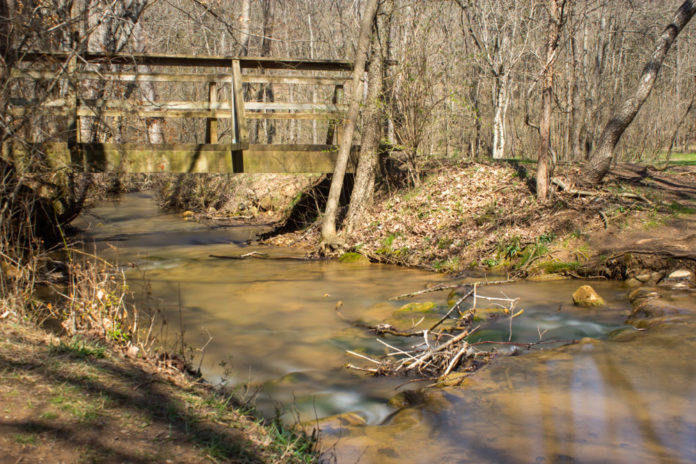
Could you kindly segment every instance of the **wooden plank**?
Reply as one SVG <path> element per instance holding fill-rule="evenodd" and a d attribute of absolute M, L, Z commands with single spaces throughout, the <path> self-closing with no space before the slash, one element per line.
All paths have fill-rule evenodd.
<path fill-rule="evenodd" d="M 315 150 L 299 150 L 295 151 L 285 150 L 272 150 L 273 144 L 262 150 L 254 149 L 258 145 L 250 145 L 249 149 L 243 152 L 244 173 L 332 173 L 336 161 L 337 153 L 335 149 L 323 151 Z M 354 172 L 357 165 L 358 152 L 353 149 L 346 172 Z"/>
<path fill-rule="evenodd" d="M 154 104 L 150 103 L 145 104 L 124 100 L 112 100 L 92 99 L 82 100 L 82 108 L 92 108 L 96 113 L 106 109 L 121 109 L 135 112 L 140 111 L 205 111 L 216 110 L 231 111 L 231 104 L 227 102 L 220 102 L 216 100 L 206 102 L 184 101 L 165 101 Z M 344 105 L 307 103 L 271 102 L 244 102 L 244 109 L 254 111 L 272 110 L 277 111 L 316 111 L 337 113 L 345 110 Z M 70 105 L 69 101 L 62 98 L 47 100 L 12 98 L 9 103 L 18 107 L 25 107 L 40 106 L 46 108 L 60 108 Z M 216 83 L 210 83 L 211 87 Z"/>
<path fill-rule="evenodd" d="M 78 144 L 72 152 L 72 162 L 86 171 L 95 172 L 114 171 L 128 173 L 161 173 L 165 172 L 174 173 L 229 173 L 233 172 L 231 153 L 231 148 L 242 148 L 244 146 L 218 145 L 176 144 L 151 145 L 147 144 Z"/>
<path fill-rule="evenodd" d="M 343 117 L 343 113 L 314 113 L 292 112 L 276 112 L 272 113 L 246 113 L 246 119 L 267 119 L 290 120 L 296 119 L 297 120 L 324 120 L 339 119 Z"/>
<path fill-rule="evenodd" d="M 292 152 L 305 151 L 326 152 L 337 151 L 339 147 L 332 145 L 302 144 L 250 144 L 247 149 L 254 152 L 267 151 L 287 151 Z"/>
<path fill-rule="evenodd" d="M 228 68 L 231 61 L 238 61 L 241 69 L 280 69 L 304 71 L 352 71 L 353 63 L 345 60 L 330 60 L 257 57 L 207 56 L 191 55 L 123 53 L 111 54 L 86 52 L 80 54 L 80 60 L 91 63 L 130 65 L 173 66 L 192 66 Z M 21 62 L 59 63 L 67 61 L 71 54 L 64 52 L 54 52 L 50 53 L 38 52 L 29 52 L 21 56 Z"/>
<path fill-rule="evenodd" d="M 304 76 L 292 76 L 249 74 L 242 75 L 242 82 L 247 83 L 276 84 L 303 85 L 343 85 L 351 78 L 341 77 L 326 77 Z"/>
<path fill-rule="evenodd" d="M 340 107 L 336 105 L 332 104 L 304 103 L 272 102 L 245 102 L 245 111 L 263 110 L 286 111 L 309 111 L 336 112 L 345 111 L 345 107 Z"/>
<path fill-rule="evenodd" d="M 232 78 L 231 74 L 220 73 L 212 74 L 188 73 L 170 73 L 154 72 L 95 72 L 83 71 L 78 72 L 73 75 L 76 80 L 92 80 L 116 82 L 196 82 L 200 83 L 217 82 L 230 82 Z M 13 78 L 28 78 L 36 80 L 51 80 L 57 77 L 62 77 L 59 72 L 50 70 L 27 70 L 14 68 L 11 74 Z"/>
<path fill-rule="evenodd" d="M 151 109 L 140 110 L 130 109 L 104 108 L 96 108 L 82 107 L 78 109 L 78 115 L 82 116 L 97 117 L 112 117 L 133 115 L 144 118 L 206 118 L 229 119 L 232 113 L 228 110 L 173 110 Z M 60 109 L 50 111 L 52 114 L 61 114 Z"/>
<path fill-rule="evenodd" d="M 76 115 L 83 117 L 115 117 L 136 116 L 144 118 L 206 118 L 229 119 L 233 116 L 229 110 L 181 110 L 152 108 L 138 110 L 130 108 L 101 108 L 79 107 Z M 250 112 L 245 114 L 244 120 L 249 119 L 262 120 L 266 119 L 283 120 L 340 120 L 345 114 L 341 112 L 322 113 L 304 112 L 278 112 L 270 113 Z M 13 116 L 22 116 L 35 113 L 46 113 L 54 115 L 69 115 L 69 108 L 14 107 L 7 110 Z M 242 137 L 248 138 L 248 130 L 244 131 L 240 124 L 238 132 L 243 132 Z"/>

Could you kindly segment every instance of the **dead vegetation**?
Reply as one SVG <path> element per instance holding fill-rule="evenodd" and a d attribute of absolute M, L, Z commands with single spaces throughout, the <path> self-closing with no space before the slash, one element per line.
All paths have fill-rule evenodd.
<path fill-rule="evenodd" d="M 379 336 L 376 340 L 387 350 L 383 356 L 377 357 L 354 351 L 346 351 L 347 355 L 359 360 L 360 364 L 348 363 L 345 367 L 372 375 L 402 376 L 433 381 L 436 385 L 445 382 L 449 384 L 461 382 L 466 376 L 484 366 L 496 356 L 496 350 L 481 349 L 485 346 L 508 345 L 529 349 L 537 345 L 551 343 L 571 343 L 572 341 L 549 340 L 530 343 L 512 343 L 513 320 L 524 313 L 524 309 L 516 309 L 518 299 L 488 296 L 480 293 L 480 287 L 511 282 L 507 281 L 484 282 L 455 286 L 440 286 L 395 297 L 394 299 L 408 298 L 432 291 L 452 290 L 450 295 L 454 300 L 441 317 L 424 328 L 420 328 L 427 317 L 423 316 L 410 330 L 399 330 L 387 323 L 370 325 L 357 321 L 350 321 L 341 314 L 340 307 L 335 308 L 339 317 L 355 326 L 369 330 Z M 509 323 L 509 337 L 507 341 L 471 339 L 485 324 L 485 320 L 507 319 Z M 406 347 L 398 347 L 404 343 L 395 341 L 404 338 L 417 340 Z M 393 340 L 387 341 L 389 335 Z"/>
<path fill-rule="evenodd" d="M 696 188 L 696 173 L 683 167 L 674 172 L 664 172 L 652 168 L 623 165 L 618 166 L 604 185 L 598 189 L 576 188 L 573 182 L 579 177 L 579 167 L 559 166 L 556 170 L 554 200 L 544 205 L 536 201 L 524 163 L 511 162 L 440 161 L 425 167 L 420 185 L 379 193 L 373 206 L 367 210 L 363 222 L 334 254 L 353 252 L 366 256 L 373 262 L 388 263 L 453 273 L 472 271 L 498 273 L 526 276 L 551 273 L 577 277 L 616 277 L 614 271 L 607 271 L 600 256 L 612 253 L 599 247 L 592 238 L 611 232 L 621 235 L 627 228 L 634 229 L 642 224 L 664 224 L 679 218 L 688 217 L 696 211 L 691 190 Z M 298 231 L 274 236 L 268 239 L 268 243 L 279 245 L 300 244 L 317 250 L 320 239 L 317 227 L 310 226 Z"/>

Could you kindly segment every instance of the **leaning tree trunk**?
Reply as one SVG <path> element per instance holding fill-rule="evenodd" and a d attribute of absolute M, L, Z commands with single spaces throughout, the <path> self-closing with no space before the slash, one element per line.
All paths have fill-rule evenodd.
<path fill-rule="evenodd" d="M 587 183 L 595 184 L 601 181 L 610 169 L 615 148 L 624 132 L 633 120 L 643 104 L 650 94 L 665 58 L 670 48 L 681 31 L 688 23 L 696 12 L 693 0 L 687 0 L 678 9 L 672 21 L 666 28 L 658 39 L 653 52 L 643 71 L 638 85 L 633 95 L 625 101 L 609 121 L 605 127 L 600 137 L 596 151 L 591 155 L 590 160 L 583 177 Z"/>
<path fill-rule="evenodd" d="M 373 33 L 371 58 L 368 68 L 368 83 L 367 98 L 363 114 L 363 126 L 359 159 L 354 183 L 345 224 L 345 233 L 350 235 L 363 216 L 365 209 L 371 204 L 373 197 L 376 171 L 378 166 L 378 155 L 379 143 L 382 134 L 381 127 L 381 96 L 383 92 L 383 62 L 379 37 L 377 33 Z"/>
<path fill-rule="evenodd" d="M 349 156 L 352 146 L 352 140 L 359 111 L 362 92 L 362 79 L 365 69 L 366 60 L 370 42 L 370 36 L 378 5 L 378 0 L 367 0 L 360 26 L 360 34 L 356 51 L 351 87 L 351 97 L 349 109 L 343 124 L 343 133 L 333 175 L 322 226 L 322 240 L 326 243 L 330 244 L 336 240 L 336 220 L 339 200 Z"/>

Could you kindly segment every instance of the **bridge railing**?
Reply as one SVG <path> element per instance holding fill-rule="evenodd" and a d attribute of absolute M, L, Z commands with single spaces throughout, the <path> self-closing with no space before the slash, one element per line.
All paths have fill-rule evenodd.
<path fill-rule="evenodd" d="M 65 80 L 70 87 L 63 98 L 36 99 L 26 98 L 11 98 L 9 112 L 16 116 L 37 112 L 68 117 L 69 131 L 64 147 L 65 157 L 85 170 L 118 170 L 128 172 L 332 172 L 334 163 L 338 121 L 343 117 L 345 108 L 341 101 L 344 86 L 353 65 L 348 61 L 186 56 L 182 55 L 108 54 L 90 53 L 78 56 L 65 53 L 31 53 L 22 57 L 23 66 L 13 70 L 13 78 L 37 81 Z M 206 119 L 205 144 L 192 143 L 157 144 L 143 143 L 91 143 L 81 139 L 83 118 L 123 118 L 133 116 L 146 119 L 152 118 Z M 132 85 L 138 83 L 197 83 L 207 86 L 207 98 L 202 101 L 138 101 L 114 98 L 94 99 L 83 98 L 80 91 L 81 84 L 88 81 Z M 328 120 L 325 144 L 249 144 L 249 120 Z M 244 92 L 244 85 L 266 85 L 305 86 L 330 86 L 332 98 L 330 102 L 250 101 L 251 92 Z M 218 136 L 218 120 L 229 120 L 230 143 L 220 143 Z M 177 70 L 196 67 L 226 69 L 207 73 L 181 72 Z M 113 71 L 114 65 L 136 68 L 126 71 Z M 137 72 L 138 65 L 148 65 L 148 72 Z M 92 65 L 89 70 L 77 70 L 86 65 Z M 219 93 L 221 86 L 227 86 L 228 90 Z M 218 101 L 219 95 L 225 95 L 225 101 Z M 323 71 L 321 76 L 314 75 L 316 71 Z"/>

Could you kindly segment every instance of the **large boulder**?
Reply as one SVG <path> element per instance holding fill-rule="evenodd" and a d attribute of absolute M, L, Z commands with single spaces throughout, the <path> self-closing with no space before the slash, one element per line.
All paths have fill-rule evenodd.
<path fill-rule="evenodd" d="M 597 307 L 605 305 L 604 299 L 600 296 L 597 293 L 590 285 L 584 285 L 580 287 L 573 293 L 572 298 L 575 305 L 583 307 Z"/>

